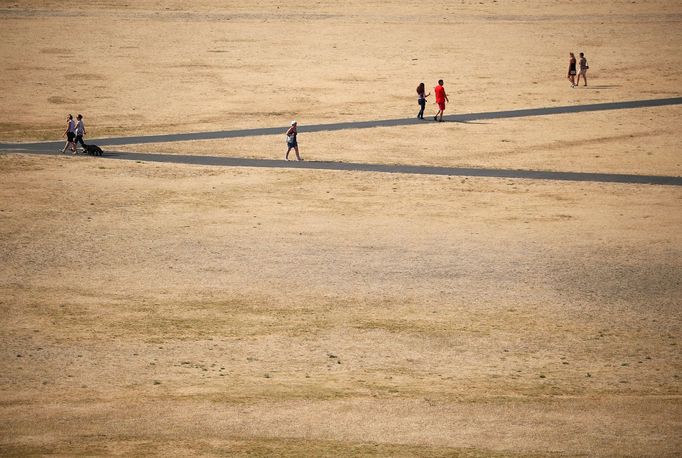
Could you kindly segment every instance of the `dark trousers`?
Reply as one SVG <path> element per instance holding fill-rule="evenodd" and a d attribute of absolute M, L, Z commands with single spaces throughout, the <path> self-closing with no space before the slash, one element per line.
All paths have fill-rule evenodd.
<path fill-rule="evenodd" d="M 77 144 L 80 143 L 85 149 L 86 145 L 83 140 L 83 136 L 81 135 L 76 135 L 75 143 Z"/>
<path fill-rule="evenodd" d="M 420 106 L 420 110 L 418 116 L 418 118 L 423 118 L 423 116 L 426 104 L 426 99 L 418 99 L 418 103 Z"/>

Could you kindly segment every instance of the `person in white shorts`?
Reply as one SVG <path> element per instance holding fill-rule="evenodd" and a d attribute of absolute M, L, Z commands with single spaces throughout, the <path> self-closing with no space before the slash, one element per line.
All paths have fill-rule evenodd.
<path fill-rule="evenodd" d="M 579 61 L 579 72 L 577 78 L 576 86 L 578 86 L 582 75 L 584 82 L 584 86 L 587 86 L 587 81 L 586 74 L 589 67 L 587 63 L 587 59 L 585 57 L 583 52 L 579 53 L 580 58 Z"/>

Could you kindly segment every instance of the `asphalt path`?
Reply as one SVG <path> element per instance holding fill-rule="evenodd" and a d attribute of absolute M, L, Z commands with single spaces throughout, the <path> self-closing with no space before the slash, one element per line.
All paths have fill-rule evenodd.
<path fill-rule="evenodd" d="M 145 162 L 156 162 L 216 166 L 268 168 L 290 168 L 345 171 L 434 175 L 568 181 L 682 186 L 682 177 L 670 176 L 573 172 L 536 171 L 530 170 L 470 168 L 337 162 L 305 161 L 299 162 L 276 160 L 166 154 L 105 151 L 104 158 Z M 443 118 L 448 122 L 468 122 L 480 120 L 552 115 L 584 112 L 652 107 L 682 104 L 682 97 L 570 106 L 450 115 Z M 95 139 L 89 141 L 100 146 L 107 146 L 232 138 L 282 134 L 283 127 L 161 135 L 138 136 Z M 299 132 L 314 132 L 381 127 L 389 127 L 420 124 L 426 122 L 415 118 L 396 119 L 299 126 Z M 0 151 L 42 154 L 57 154 L 57 150 L 63 148 L 64 141 L 50 142 L 0 144 Z"/>
<path fill-rule="evenodd" d="M 444 116 L 444 121 L 463 123 L 486 120 L 503 119 L 601 111 L 667 106 L 682 104 L 682 97 L 670 98 L 566 106 L 538 108 L 450 115 Z M 87 139 L 98 146 L 113 146 L 139 144 L 222 139 L 274 135 L 283 134 L 289 126 L 273 127 L 172 134 Z M 421 124 L 434 121 L 429 119 L 421 120 L 415 117 L 367 121 L 345 122 L 325 124 L 298 125 L 298 133 L 333 131 L 382 127 L 395 127 Z M 64 140 L 53 142 L 17 143 L 0 143 L 0 151 L 16 150 L 29 151 L 45 151 L 63 148 Z"/>
<path fill-rule="evenodd" d="M 236 158 L 215 156 L 189 155 L 153 153 L 118 152 L 106 151 L 101 159 L 123 160 L 144 163 L 168 163 L 208 166 L 293 169 L 406 174 L 517 179 L 612 183 L 682 186 L 682 177 L 669 176 L 573 172 L 538 171 L 530 170 L 450 167 L 397 164 L 382 164 L 316 161 L 291 161 L 264 159 Z M 61 155 L 57 152 L 49 152 L 29 151 L 24 153 L 44 155 Z"/>

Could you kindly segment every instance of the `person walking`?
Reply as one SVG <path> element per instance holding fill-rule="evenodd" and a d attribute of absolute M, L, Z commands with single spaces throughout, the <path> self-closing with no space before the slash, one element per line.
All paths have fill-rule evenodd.
<path fill-rule="evenodd" d="M 587 82 L 586 73 L 589 68 L 588 64 L 583 52 L 580 52 L 579 55 L 580 56 L 579 63 L 579 72 L 577 76 L 576 86 L 579 86 L 579 84 L 581 76 L 583 77 L 584 81 L 584 86 L 587 86 Z"/>
<path fill-rule="evenodd" d="M 434 92 L 437 104 L 439 109 L 434 118 L 435 121 L 443 122 L 443 115 L 445 108 L 446 102 L 450 103 L 443 85 L 444 83 L 442 79 L 438 81 L 438 86 L 434 87 Z M 440 119 L 437 118 L 440 114 Z"/>
<path fill-rule="evenodd" d="M 297 123 L 295 120 L 291 122 L 291 125 L 286 133 L 287 139 L 287 146 L 288 148 L 285 156 L 285 160 L 288 161 L 289 154 L 292 148 L 295 150 L 296 157 L 298 161 L 302 161 L 302 158 L 300 156 L 297 141 Z"/>
<path fill-rule="evenodd" d="M 67 115 L 67 122 L 66 129 L 63 135 L 67 137 L 67 141 L 64 147 L 61 151 L 62 154 L 66 153 L 66 150 L 69 149 L 75 154 L 76 149 L 76 145 L 74 141 L 76 135 L 75 133 L 76 127 L 75 123 L 71 114 Z"/>
<path fill-rule="evenodd" d="M 418 103 L 420 107 L 420 110 L 417 117 L 419 119 L 424 119 L 424 116 L 423 116 L 427 100 L 426 101 L 427 97 L 431 95 L 431 93 L 425 95 L 425 86 L 422 81 L 418 86 L 416 90 L 418 97 Z"/>
<path fill-rule="evenodd" d="M 83 121 L 83 117 L 80 113 L 77 116 L 77 121 L 75 133 L 76 136 L 74 146 L 76 147 L 75 155 L 77 152 L 77 146 L 79 142 L 85 151 L 86 145 L 83 140 L 83 137 L 86 133 Z"/>
<path fill-rule="evenodd" d="M 576 67 L 576 59 L 574 53 L 570 52 L 569 66 L 568 71 L 568 78 L 571 83 L 571 87 L 575 89 L 576 83 L 575 85 Z"/>

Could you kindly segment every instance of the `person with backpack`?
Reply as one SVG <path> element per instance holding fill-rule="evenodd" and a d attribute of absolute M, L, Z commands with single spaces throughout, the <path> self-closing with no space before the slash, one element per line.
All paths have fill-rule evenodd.
<path fill-rule="evenodd" d="M 287 145 L 288 149 L 287 149 L 285 157 L 285 161 L 288 161 L 289 154 L 292 148 L 295 150 L 296 157 L 298 161 L 303 161 L 299 154 L 299 151 L 297 141 L 297 124 L 296 120 L 291 122 L 291 127 L 287 130 L 286 134 L 287 138 Z"/>

